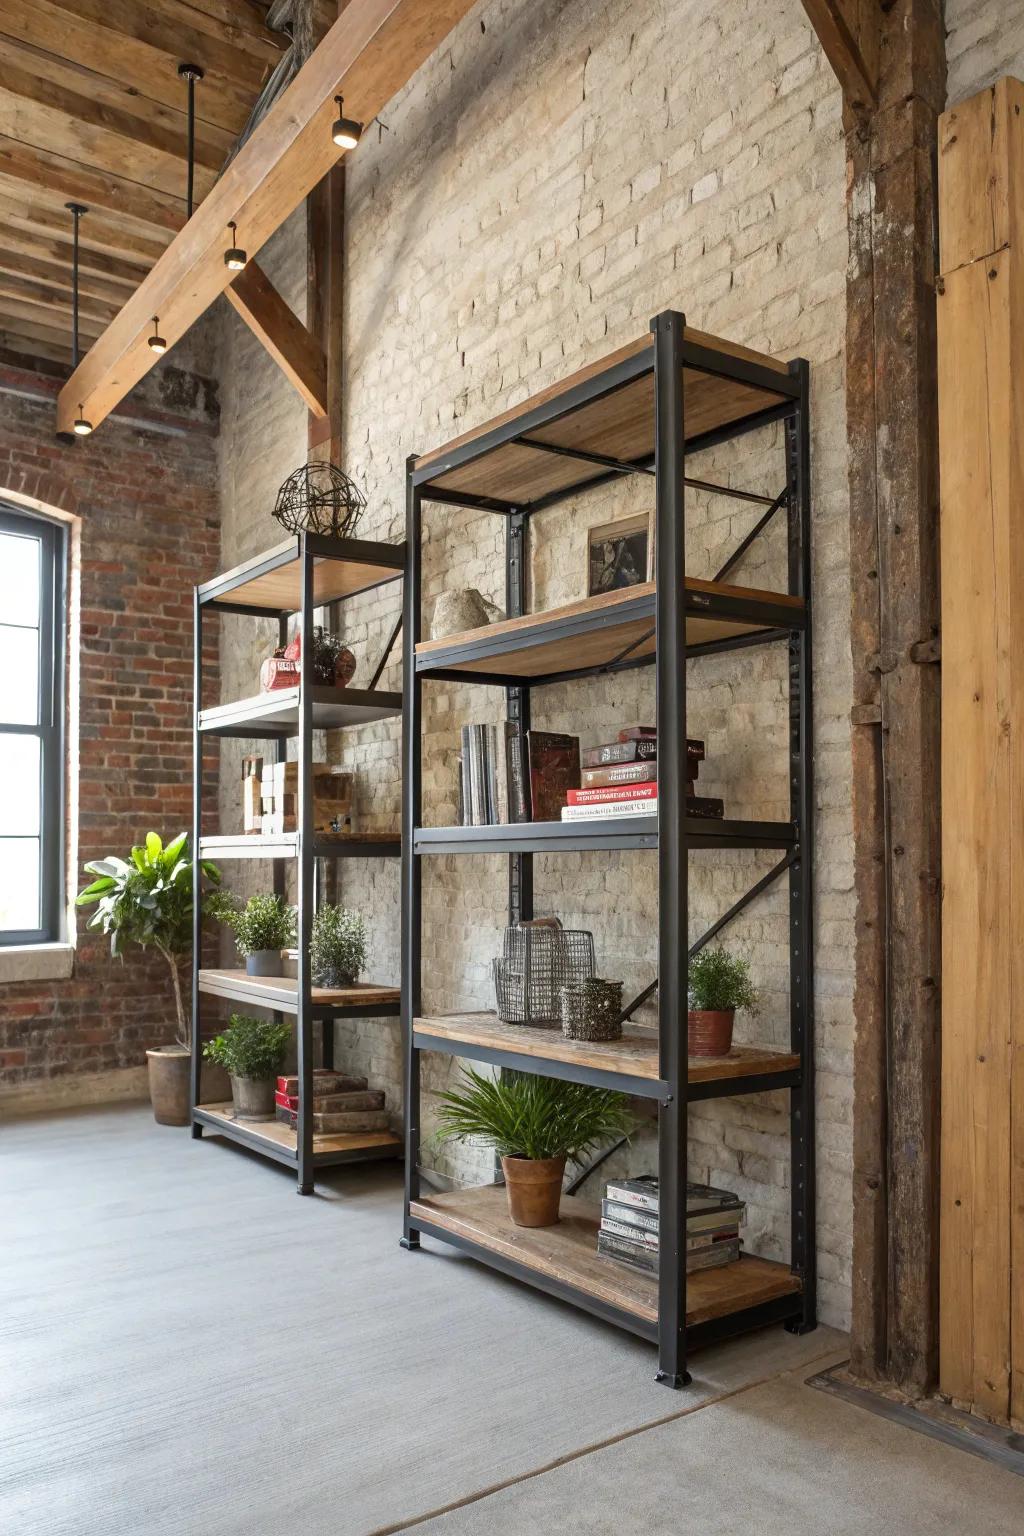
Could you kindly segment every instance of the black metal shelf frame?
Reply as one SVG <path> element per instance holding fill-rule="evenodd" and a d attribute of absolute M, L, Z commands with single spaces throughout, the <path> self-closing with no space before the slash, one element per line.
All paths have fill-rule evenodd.
<path fill-rule="evenodd" d="M 417 1249 L 422 1232 L 459 1248 L 488 1265 L 657 1343 L 660 1381 L 675 1388 L 688 1384 L 687 1350 L 774 1321 L 800 1333 L 816 1327 L 816 1292 L 812 904 L 813 818 L 809 414 L 808 366 L 796 359 L 784 374 L 744 357 L 688 340 L 684 315 L 669 310 L 652 320 L 653 347 L 644 348 L 424 463 L 411 456 L 407 465 L 406 579 L 402 620 L 410 655 L 421 637 L 421 548 L 424 501 L 468 506 L 506 516 L 506 606 L 510 618 L 525 612 L 528 527 L 532 513 L 631 473 L 655 474 L 656 590 L 637 602 L 637 618 L 650 616 L 657 641 L 654 655 L 527 679 L 501 672 L 500 657 L 527 642 L 514 635 L 497 643 L 485 633 L 405 667 L 403 723 L 402 996 L 406 1122 L 404 1247 Z M 422 858 L 429 854 L 505 852 L 509 857 L 509 922 L 533 915 L 533 853 L 643 848 L 657 852 L 659 899 L 658 1013 L 661 1078 L 617 1080 L 613 1086 L 658 1098 L 661 1211 L 658 1323 L 654 1325 L 412 1214 L 411 1203 L 419 1198 L 420 1052 L 428 1049 L 509 1066 L 504 1053 L 415 1032 L 414 1021 L 422 1012 Z M 506 687 L 506 716 L 529 728 L 531 688 L 634 665 L 655 665 L 659 743 L 658 815 L 631 822 L 440 828 L 422 827 L 421 719 L 423 681 L 452 679 Z M 778 1088 L 789 1092 L 792 1159 L 791 1263 L 801 1290 L 689 1328 L 686 1324 L 685 1205 L 688 1104 L 697 1100 Z M 681 745 L 686 739 L 686 668 L 690 658 L 783 641 L 788 647 L 790 821 L 780 823 L 709 823 L 686 817 Z M 801 1061 L 797 1071 L 690 1085 L 685 1031 L 689 962 L 693 954 L 768 886 L 786 875 L 789 891 L 790 1049 Z M 435 486 L 432 482 L 510 442 L 542 447 L 530 435 L 652 371 L 654 376 L 654 457 L 629 462 L 558 447 L 551 450 L 589 466 L 590 477 L 521 505 Z M 693 485 L 762 504 L 767 509 L 715 578 L 721 582 L 777 513 L 786 515 L 788 595 L 802 599 L 801 608 L 720 594 L 696 603 L 685 588 L 685 485 Z M 678 936 L 687 932 L 689 852 L 731 847 L 781 849 L 784 857 L 721 917 L 689 952 Z M 786 482 L 779 497 L 760 497 L 686 477 L 686 457 L 776 422 L 784 424 Z M 739 382 L 777 398 L 765 408 L 687 439 L 683 368 Z M 756 633 L 687 647 L 687 610 L 762 622 L 766 628 Z M 616 1075 L 523 1055 L 521 1069 L 608 1086 Z M 496 665 L 486 673 L 453 671 L 458 662 L 494 656 Z M 626 1017 L 654 990 L 653 984 L 626 1009 Z"/>
<path fill-rule="evenodd" d="M 243 1144 L 276 1161 L 296 1167 L 298 1193 L 313 1194 L 315 1168 L 387 1155 L 374 1148 L 325 1153 L 314 1152 L 312 1097 L 315 1021 L 321 1023 L 321 1054 L 325 1067 L 333 1066 L 333 1018 L 338 1017 L 383 1017 L 395 1014 L 394 1004 L 339 1010 L 316 1005 L 311 998 L 310 940 L 315 904 L 316 860 L 399 856 L 401 841 L 377 842 L 355 838 L 341 845 L 317 838 L 313 829 L 312 764 L 315 702 L 325 696 L 314 680 L 312 669 L 315 600 L 314 571 L 319 561 L 330 560 L 387 568 L 392 574 L 381 580 L 396 580 L 405 573 L 405 545 L 339 538 L 304 532 L 264 557 L 193 588 L 193 867 L 192 1050 L 190 1079 L 191 1135 L 200 1140 L 206 1127 Z M 205 739 L 215 733 L 202 728 L 203 664 L 203 625 L 205 612 L 230 613 L 278 621 L 278 645 L 287 643 L 289 616 L 297 614 L 301 648 L 297 730 L 288 732 L 298 743 L 298 832 L 284 835 L 269 848 L 255 848 L 253 840 L 240 835 L 236 845 L 221 845 L 216 851 L 221 859 L 263 857 L 273 861 L 275 891 L 285 892 L 283 861 L 294 858 L 298 865 L 298 907 L 297 938 L 299 962 L 296 1009 L 297 1069 L 300 1089 L 296 1148 L 294 1152 L 238 1125 L 230 1125 L 206 1113 L 201 1104 L 201 996 L 199 974 L 201 959 L 201 858 L 212 856 L 203 839 L 203 753 Z M 284 608 L 248 605 L 230 601 L 236 588 L 294 562 L 299 563 L 300 606 Z M 396 624 L 375 671 L 371 687 L 360 695 L 371 698 L 400 629 Z M 276 760 L 285 760 L 287 742 L 283 733 L 275 733 Z M 278 1020 L 290 1011 L 249 1003 L 270 1010 Z M 378 696 L 389 704 L 394 695 L 382 692 Z"/>

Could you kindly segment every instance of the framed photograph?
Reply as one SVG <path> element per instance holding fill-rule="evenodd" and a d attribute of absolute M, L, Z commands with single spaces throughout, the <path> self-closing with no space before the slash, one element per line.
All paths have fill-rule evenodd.
<path fill-rule="evenodd" d="M 647 514 L 639 514 L 589 529 L 588 537 L 588 596 L 611 591 L 641 583 L 650 579 L 649 520 Z"/>

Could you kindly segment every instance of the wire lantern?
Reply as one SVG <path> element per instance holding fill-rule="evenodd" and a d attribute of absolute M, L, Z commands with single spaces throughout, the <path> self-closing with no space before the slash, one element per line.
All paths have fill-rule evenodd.
<path fill-rule="evenodd" d="M 593 935 L 588 931 L 563 929 L 559 927 L 524 925 L 505 929 L 503 955 L 492 962 L 498 1016 L 502 1021 L 529 1024 L 546 1024 L 558 1020 L 560 1013 L 560 995 L 562 987 L 594 976 L 595 954 Z"/>
<path fill-rule="evenodd" d="M 326 462 L 311 462 L 290 474 L 280 488 L 272 515 L 292 534 L 307 532 L 337 538 L 349 537 L 354 534 L 366 505 L 365 497 L 351 479 L 333 464 Z"/>

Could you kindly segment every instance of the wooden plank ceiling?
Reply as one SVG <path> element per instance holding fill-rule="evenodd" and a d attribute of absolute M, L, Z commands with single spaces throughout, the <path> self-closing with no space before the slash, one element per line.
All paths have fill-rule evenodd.
<path fill-rule="evenodd" d="M 287 36 L 267 26 L 267 5 L 255 0 L 2 0 L 0 7 L 0 351 L 71 363 L 72 218 L 64 204 L 73 200 L 89 207 L 80 225 L 80 344 L 83 354 L 133 293 L 186 220 L 187 86 L 177 73 L 180 62 L 199 64 L 205 76 L 196 89 L 195 205 L 210 192 L 264 85 L 290 44 Z"/>

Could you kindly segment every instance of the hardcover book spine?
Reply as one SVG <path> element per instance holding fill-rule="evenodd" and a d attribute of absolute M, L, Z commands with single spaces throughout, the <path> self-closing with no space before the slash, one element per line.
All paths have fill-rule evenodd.
<path fill-rule="evenodd" d="M 600 787 L 641 783 L 654 783 L 657 779 L 657 759 L 649 759 L 643 762 L 614 765 L 598 768 L 584 769 L 581 774 L 582 787 Z"/>
<path fill-rule="evenodd" d="M 630 784 L 572 789 L 568 790 L 568 804 L 575 805 L 604 804 L 631 801 L 648 801 L 657 799 L 657 784 Z"/>
<path fill-rule="evenodd" d="M 653 815 L 653 804 L 650 800 L 620 801 L 604 804 L 567 805 L 561 808 L 561 820 L 566 821 L 581 821 L 606 818 L 627 819 L 638 815 Z"/>

